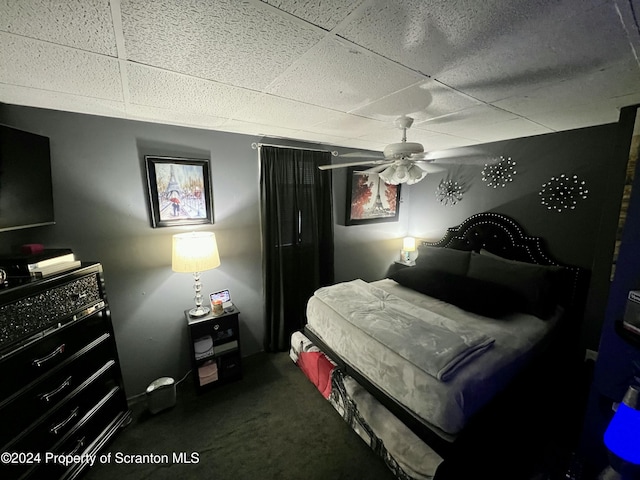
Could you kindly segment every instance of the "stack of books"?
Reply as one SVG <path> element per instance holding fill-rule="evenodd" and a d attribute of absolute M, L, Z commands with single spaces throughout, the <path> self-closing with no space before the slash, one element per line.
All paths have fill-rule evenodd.
<path fill-rule="evenodd" d="M 75 258 L 75 256 L 71 249 L 45 249 L 40 252 L 31 254 L 15 255 L 5 257 L 0 260 L 0 268 L 4 269 L 9 278 L 14 277 L 23 277 L 40 278 L 73 269 L 80 266 L 81 262 Z"/>

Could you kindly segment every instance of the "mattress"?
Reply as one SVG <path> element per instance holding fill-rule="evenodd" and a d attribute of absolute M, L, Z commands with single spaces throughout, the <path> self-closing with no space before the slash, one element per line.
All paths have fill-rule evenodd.
<path fill-rule="evenodd" d="M 322 299 L 317 293 L 309 300 L 307 308 L 307 328 L 320 339 L 355 370 L 388 395 L 395 399 L 445 440 L 453 441 L 473 415 L 484 406 L 513 379 L 522 368 L 529 363 L 542 348 L 558 323 L 560 312 L 545 321 L 528 314 L 514 313 L 498 319 L 494 319 L 467 312 L 453 305 L 404 287 L 389 278 L 370 283 L 374 288 L 381 289 L 395 299 L 401 299 L 417 307 L 416 311 L 427 310 L 456 324 L 463 330 L 467 328 L 480 329 L 493 340 L 491 347 L 462 366 L 446 381 L 440 380 L 380 341 L 365 330 L 344 319 L 336 310 L 336 306 Z"/>

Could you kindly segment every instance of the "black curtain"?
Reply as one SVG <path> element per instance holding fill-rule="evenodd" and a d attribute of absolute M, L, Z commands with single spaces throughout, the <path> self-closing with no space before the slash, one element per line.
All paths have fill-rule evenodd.
<path fill-rule="evenodd" d="M 264 347 L 266 351 L 287 351 L 290 345 L 290 337 L 293 332 L 302 328 L 306 322 L 305 312 L 307 301 L 317 288 L 334 283 L 333 215 L 332 210 L 331 175 L 328 171 L 321 171 L 317 166 L 330 163 L 331 154 L 327 152 L 264 146 L 260 146 L 260 179 L 262 239 L 263 247 L 263 269 L 265 300 L 265 330 Z"/>

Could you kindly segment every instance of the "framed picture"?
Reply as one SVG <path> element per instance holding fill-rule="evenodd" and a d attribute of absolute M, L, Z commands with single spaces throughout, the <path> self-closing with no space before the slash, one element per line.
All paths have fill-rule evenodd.
<path fill-rule="evenodd" d="M 398 221 L 401 185 L 393 185 L 385 183 L 376 173 L 367 173 L 350 166 L 347 176 L 347 195 L 345 225 L 356 225 L 385 222 Z"/>
<path fill-rule="evenodd" d="M 186 225 L 213 224 L 213 214 L 211 182 L 208 160 L 153 156 L 145 156 L 145 160 L 152 227 L 162 227 Z"/>

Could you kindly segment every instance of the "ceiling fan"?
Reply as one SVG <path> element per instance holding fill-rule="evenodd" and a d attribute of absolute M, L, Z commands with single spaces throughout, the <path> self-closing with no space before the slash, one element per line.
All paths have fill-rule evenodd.
<path fill-rule="evenodd" d="M 401 142 L 386 145 L 382 153 L 383 159 L 375 160 L 370 153 L 360 152 L 343 154 L 342 157 L 364 157 L 370 159 L 361 161 L 319 166 L 321 170 L 341 168 L 353 166 L 372 165 L 366 172 L 371 173 L 377 173 L 387 184 L 398 184 L 402 183 L 413 184 L 418 182 L 425 178 L 428 173 L 440 172 L 446 169 L 437 164 L 478 164 L 478 161 L 461 161 L 460 156 L 452 157 L 439 157 L 431 152 L 425 152 L 422 144 L 414 142 L 407 142 L 406 133 L 413 123 L 413 118 L 406 116 L 402 116 L 395 120 L 395 125 L 403 131 Z M 482 163 L 486 163 L 486 158 Z"/>

